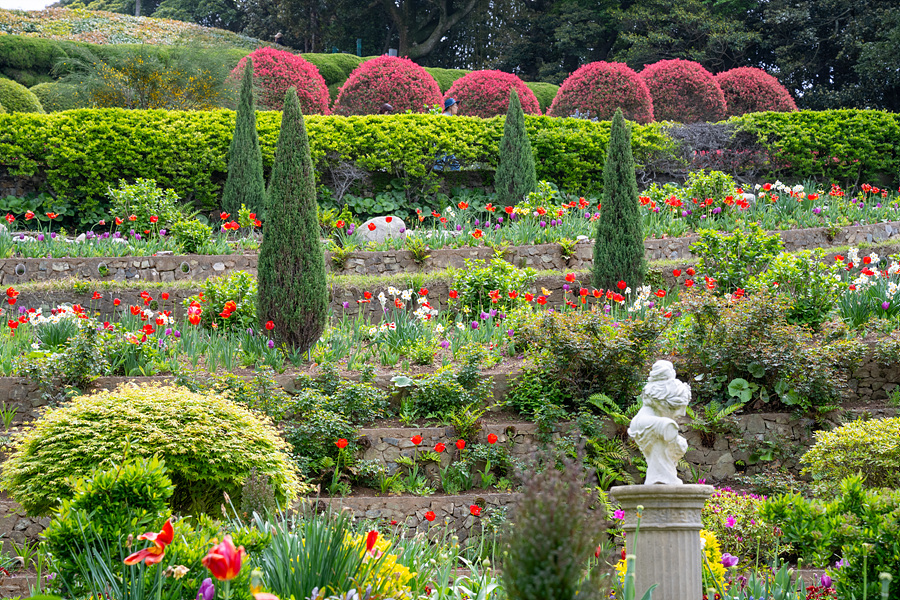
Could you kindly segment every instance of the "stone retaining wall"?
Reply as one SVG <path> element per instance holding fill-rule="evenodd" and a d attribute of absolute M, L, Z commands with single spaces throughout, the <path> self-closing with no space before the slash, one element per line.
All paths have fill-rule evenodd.
<path fill-rule="evenodd" d="M 151 281 L 202 280 L 234 270 L 243 270 L 256 273 L 257 255 L 236 255 L 218 256 L 197 255 L 108 258 L 22 259 L 16 258 L 0 260 L 0 284 L 6 286 L 31 281 L 57 280 L 74 277 L 97 281 L 106 280 L 121 281 L 130 280 Z M 356 252 L 349 254 L 342 268 L 337 269 L 326 252 L 326 262 L 329 269 L 338 274 L 359 274 L 372 275 L 398 273 L 423 273 L 463 267 L 465 259 L 494 260 L 495 249 L 484 247 L 434 249 L 427 260 L 419 265 L 409 251 Z M 834 235 L 826 228 L 780 231 L 788 251 L 836 245 L 882 242 L 900 238 L 900 221 L 844 228 Z M 573 257 L 564 258 L 559 244 L 510 247 L 503 259 L 517 266 L 560 271 L 590 268 L 592 264 L 593 245 L 589 239 L 576 244 Z M 695 236 L 678 238 L 645 240 L 647 260 L 674 259 L 693 260 L 688 247 L 697 240 Z"/>
<path fill-rule="evenodd" d="M 520 498 L 522 494 L 512 493 L 471 493 L 466 495 L 421 497 L 409 496 L 355 496 L 343 498 L 325 498 L 317 500 L 321 509 L 329 507 L 333 510 L 349 509 L 357 519 L 379 520 L 387 524 L 396 521 L 396 526 L 407 528 L 410 533 L 420 533 L 427 534 L 429 530 L 442 533 L 445 526 L 455 532 L 461 542 L 481 532 L 481 519 L 486 517 L 491 511 L 510 509 Z M 481 507 L 484 512 L 478 517 L 472 516 L 470 508 L 473 504 Z M 424 515 L 430 511 L 435 513 L 434 521 L 429 522 Z"/>

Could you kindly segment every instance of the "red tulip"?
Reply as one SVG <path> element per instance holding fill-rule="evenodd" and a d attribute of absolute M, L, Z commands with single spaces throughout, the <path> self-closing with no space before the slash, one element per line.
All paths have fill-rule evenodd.
<path fill-rule="evenodd" d="M 570 273 L 565 276 L 565 280 L 570 283 L 574 282 L 576 278 L 575 274 L 574 273 Z"/>
<path fill-rule="evenodd" d="M 488 435 L 487 440 L 489 444 L 495 444 L 498 440 L 498 435 L 492 433 Z"/>
<path fill-rule="evenodd" d="M 373 223 L 369 223 L 368 225 L 368 229 L 371 231 L 373 231 L 376 229 L 376 225 Z"/>
<path fill-rule="evenodd" d="M 335 442 L 336 446 L 340 449 L 344 449 L 348 444 L 348 440 L 343 438 L 342 438 L 340 439 L 339 439 Z"/>
<path fill-rule="evenodd" d="M 223 541 L 219 544 L 210 549 L 206 556 L 201 561 L 202 563 L 217 580 L 227 581 L 233 579 L 239 574 L 241 567 L 244 550 L 243 546 L 236 548 L 229 535 L 225 535 Z"/>
<path fill-rule="evenodd" d="M 373 530 L 367 533 L 366 542 L 366 552 L 372 552 L 373 548 L 374 548 L 379 534 L 378 531 Z"/>
<path fill-rule="evenodd" d="M 430 522 L 434 521 L 436 519 L 436 515 L 433 511 L 429 511 L 424 514 L 426 519 Z"/>
<path fill-rule="evenodd" d="M 466 444 L 465 440 L 459 439 L 455 444 L 458 450 L 462 450 L 465 448 Z"/>
<path fill-rule="evenodd" d="M 170 520 L 167 520 L 159 533 L 151 532 L 147 532 L 138 536 L 138 540 L 148 540 L 153 544 L 149 547 L 134 553 L 123 560 L 126 565 L 133 565 L 144 561 L 145 565 L 151 565 L 161 562 L 164 556 L 167 545 L 171 544 L 174 539 L 174 531 Z"/>
<path fill-rule="evenodd" d="M 474 516 L 480 516 L 482 510 L 480 506 L 474 504 L 470 506 L 470 513 Z"/>
<path fill-rule="evenodd" d="M 411 438 L 412 443 L 417 446 L 422 443 L 423 439 L 421 435 L 416 435 Z"/>
<path fill-rule="evenodd" d="M 617 284 L 618 289 L 623 290 L 625 290 L 627 287 L 627 283 L 624 281 L 620 280 Z"/>
<path fill-rule="evenodd" d="M 265 325 L 266 330 L 270 330 L 269 331 L 273 330 L 275 326 L 273 321 L 269 320 L 271 321 L 267 321 Z"/>
<path fill-rule="evenodd" d="M 437 443 L 434 449 L 435 452 L 440 453 L 445 452 L 446 448 L 445 444 L 441 443 Z"/>

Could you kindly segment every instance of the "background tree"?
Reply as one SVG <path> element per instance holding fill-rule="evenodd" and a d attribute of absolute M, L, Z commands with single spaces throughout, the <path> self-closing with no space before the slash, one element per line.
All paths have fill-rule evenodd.
<path fill-rule="evenodd" d="M 521 201 L 525 195 L 535 191 L 537 187 L 537 179 L 533 154 L 528 134 L 525 125 L 524 114 L 516 89 L 511 87 L 509 105 L 499 149 L 499 161 L 495 176 L 494 186 L 497 194 L 497 203 L 504 206 L 513 205 Z"/>
<path fill-rule="evenodd" d="M 609 145 L 603 173 L 604 179 L 603 199 L 597 226 L 593 258 L 593 285 L 599 289 L 616 290 L 618 282 L 623 281 L 634 290 L 643 283 L 646 272 L 646 265 L 643 233 L 634 163 L 632 152 L 630 130 L 620 110 L 617 110 L 612 120 Z"/>
<path fill-rule="evenodd" d="M 316 343 L 325 327 L 328 305 L 324 252 L 320 238 L 314 174 L 306 128 L 295 90 L 291 88 L 287 94 L 266 203 L 266 221 L 258 263 L 258 314 L 261 323 L 273 321 L 275 338 L 297 351 L 307 351 Z"/>
<path fill-rule="evenodd" d="M 253 64 L 251 60 L 247 60 L 241 85 L 240 100 L 237 111 L 235 130 L 229 150 L 229 159 L 227 177 L 223 192 L 222 204 L 224 211 L 237 215 L 242 205 L 254 212 L 261 213 L 265 202 L 265 187 L 261 153 L 256 125 L 256 117 L 253 84 Z"/>

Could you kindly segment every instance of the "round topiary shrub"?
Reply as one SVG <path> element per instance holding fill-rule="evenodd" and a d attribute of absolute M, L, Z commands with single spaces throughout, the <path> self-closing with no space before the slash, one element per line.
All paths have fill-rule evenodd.
<path fill-rule="evenodd" d="M 296 88 L 301 109 L 304 114 L 327 114 L 329 102 L 328 88 L 323 78 L 315 66 L 300 56 L 269 47 L 263 47 L 254 51 L 240 61 L 231 74 L 235 80 L 239 80 L 243 73 L 246 60 L 252 60 L 254 69 L 254 80 L 257 90 L 257 103 L 260 108 L 266 110 L 282 110 L 287 90 L 292 87 Z"/>
<path fill-rule="evenodd" d="M 573 115 L 576 111 L 604 120 L 611 120 L 617 109 L 621 108 L 626 119 L 644 124 L 654 120 L 654 104 L 646 83 L 636 72 L 623 63 L 611 63 L 600 61 L 583 65 L 566 79 L 558 91 L 548 112 L 550 116 L 565 117 Z"/>
<path fill-rule="evenodd" d="M 715 78 L 724 93 L 727 105 L 727 116 L 737 116 L 748 113 L 769 111 L 782 112 L 788 112 L 797 111 L 797 105 L 787 89 L 773 76 L 760 69 L 751 67 L 740 67 L 717 74 Z"/>
<path fill-rule="evenodd" d="M 46 112 L 58 112 L 87 107 L 87 103 L 82 100 L 79 96 L 78 90 L 75 85 L 60 83 L 43 83 L 30 88 L 30 91 L 35 94 Z"/>
<path fill-rule="evenodd" d="M 458 114 L 462 116 L 473 116 L 488 118 L 506 114 L 509 108 L 510 88 L 516 88 L 523 111 L 527 114 L 541 114 L 539 103 L 534 94 L 522 80 L 515 75 L 495 70 L 482 70 L 469 73 L 456 80 L 445 94 L 444 98 L 453 98 L 460 102 Z"/>
<path fill-rule="evenodd" d="M 726 103 L 724 95 L 714 76 L 698 63 L 681 59 L 673 59 L 661 61 L 647 66 L 640 74 L 650 91 L 656 120 L 689 123 L 705 121 L 712 122 L 724 119 L 726 114 Z"/>
<path fill-rule="evenodd" d="M 816 431 L 816 442 L 801 460 L 807 467 L 803 470 L 816 480 L 830 482 L 835 486 L 844 478 L 858 474 L 864 478 L 866 487 L 900 488 L 900 417 L 883 419 L 857 420 L 828 431 Z"/>
<path fill-rule="evenodd" d="M 44 113 L 44 110 L 36 95 L 24 86 L 12 80 L 0 78 L 0 103 L 8 112 L 13 113 L 19 112 L 26 113 Z"/>
<path fill-rule="evenodd" d="M 382 56 L 363 63 L 353 71 L 340 90 L 334 108 L 334 113 L 346 115 L 360 115 L 377 114 L 384 103 L 389 103 L 397 114 L 408 110 L 420 113 L 426 112 L 430 106 L 443 103 L 438 83 L 426 70 L 409 59 L 396 57 Z"/>
<path fill-rule="evenodd" d="M 239 499 L 243 484 L 254 467 L 259 474 L 268 475 L 276 497 L 283 507 L 302 489 L 286 451 L 287 445 L 273 427 L 245 408 L 219 395 L 193 393 L 182 387 L 153 385 L 141 386 L 123 385 L 114 391 L 79 397 L 62 407 L 48 412 L 29 428 L 4 466 L 0 486 L 32 515 L 46 514 L 62 499 L 73 496 L 73 478 L 86 477 L 92 469 L 122 462 L 126 458 L 148 458 L 155 455 L 164 460 L 175 488 L 171 501 L 172 510 L 195 514 L 217 510 L 226 491 L 233 499 Z"/>

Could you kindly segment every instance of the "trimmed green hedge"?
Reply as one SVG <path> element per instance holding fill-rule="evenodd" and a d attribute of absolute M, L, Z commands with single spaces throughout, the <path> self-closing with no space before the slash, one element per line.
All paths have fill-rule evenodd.
<path fill-rule="evenodd" d="M 58 83 L 41 83 L 29 89 L 39 100 L 45 112 L 60 112 L 62 111 L 83 108 L 87 105 L 86 98 L 79 98 L 78 90 L 76 86 L 70 84 Z"/>
<path fill-rule="evenodd" d="M 895 186 L 900 168 L 900 115 L 884 111 L 846 109 L 844 110 L 753 113 L 731 118 L 732 122 L 738 123 L 740 129 L 755 135 L 760 142 L 767 147 L 775 163 L 774 172 L 790 174 L 798 178 L 816 178 L 851 183 L 878 183 L 880 177 L 888 175 Z"/>
<path fill-rule="evenodd" d="M 558 91 L 559 86 L 555 84 L 540 82 L 525 83 L 535 95 L 538 101 L 541 110 L 544 114 L 552 103 Z"/>
<path fill-rule="evenodd" d="M 226 172 L 228 148 L 234 125 L 234 112 L 225 110 L 206 112 L 146 111 L 115 109 L 85 109 L 41 116 L 13 114 L 0 116 L 0 163 L 15 174 L 45 173 L 53 193 L 75 204 L 82 215 L 105 208 L 107 186 L 121 179 L 154 178 L 161 186 L 174 188 L 181 197 L 207 209 L 217 206 Z M 313 158 L 319 170 L 328 167 L 328 160 L 350 160 L 371 171 L 379 171 L 414 182 L 428 175 L 434 155 L 453 154 L 464 164 L 478 164 L 488 171 L 496 166 L 499 141 L 503 130 L 503 117 L 488 119 L 461 117 L 450 119 L 429 115 L 398 115 L 357 117 L 307 116 Z M 584 120 L 526 117 L 539 175 L 571 190 L 595 190 L 600 186 L 610 124 Z M 635 126 L 633 144 L 637 162 L 669 150 L 672 143 L 662 132 L 662 125 Z M 258 127 L 265 168 L 270 169 L 281 116 L 278 112 L 259 112 Z"/>
<path fill-rule="evenodd" d="M 0 165 L 21 176 L 45 173 L 50 192 L 71 204 L 87 222 L 105 208 L 107 186 L 123 179 L 152 178 L 205 210 L 217 207 L 227 169 L 227 153 L 234 126 L 234 112 L 225 110 L 205 112 L 143 111 L 116 109 L 84 109 L 46 115 L 13 113 L 0 116 Z M 417 185 L 423 182 L 436 155 L 454 154 L 460 162 L 489 172 L 496 167 L 499 140 L 502 136 L 504 117 L 485 119 L 471 117 L 441 118 L 429 114 L 355 117 L 307 116 L 313 158 L 320 173 L 337 160 L 355 161 L 360 167 Z M 900 115 L 877 111 L 831 111 L 819 113 L 758 113 L 734 119 L 744 128 L 759 134 L 784 167 L 772 175 L 800 180 L 813 176 L 841 182 L 875 182 L 886 174 L 896 179 L 900 161 Z M 539 178 L 549 180 L 570 191 L 599 191 L 609 132 L 609 122 L 525 116 Z M 665 124 L 633 125 L 632 144 L 637 164 L 673 159 L 676 144 L 663 133 Z M 265 170 L 270 170 L 280 123 L 280 112 L 259 112 L 258 126 Z M 822 160 L 817 157 L 843 157 L 838 161 Z"/>
<path fill-rule="evenodd" d="M 438 84 L 442 94 L 447 92 L 454 82 L 472 71 L 466 70 L 450 69 L 425 67 L 425 70 L 434 77 Z"/>
<path fill-rule="evenodd" d="M 13 113 L 45 113 L 37 96 L 27 88 L 13 80 L 0 78 L 0 101 L 7 111 Z"/>

